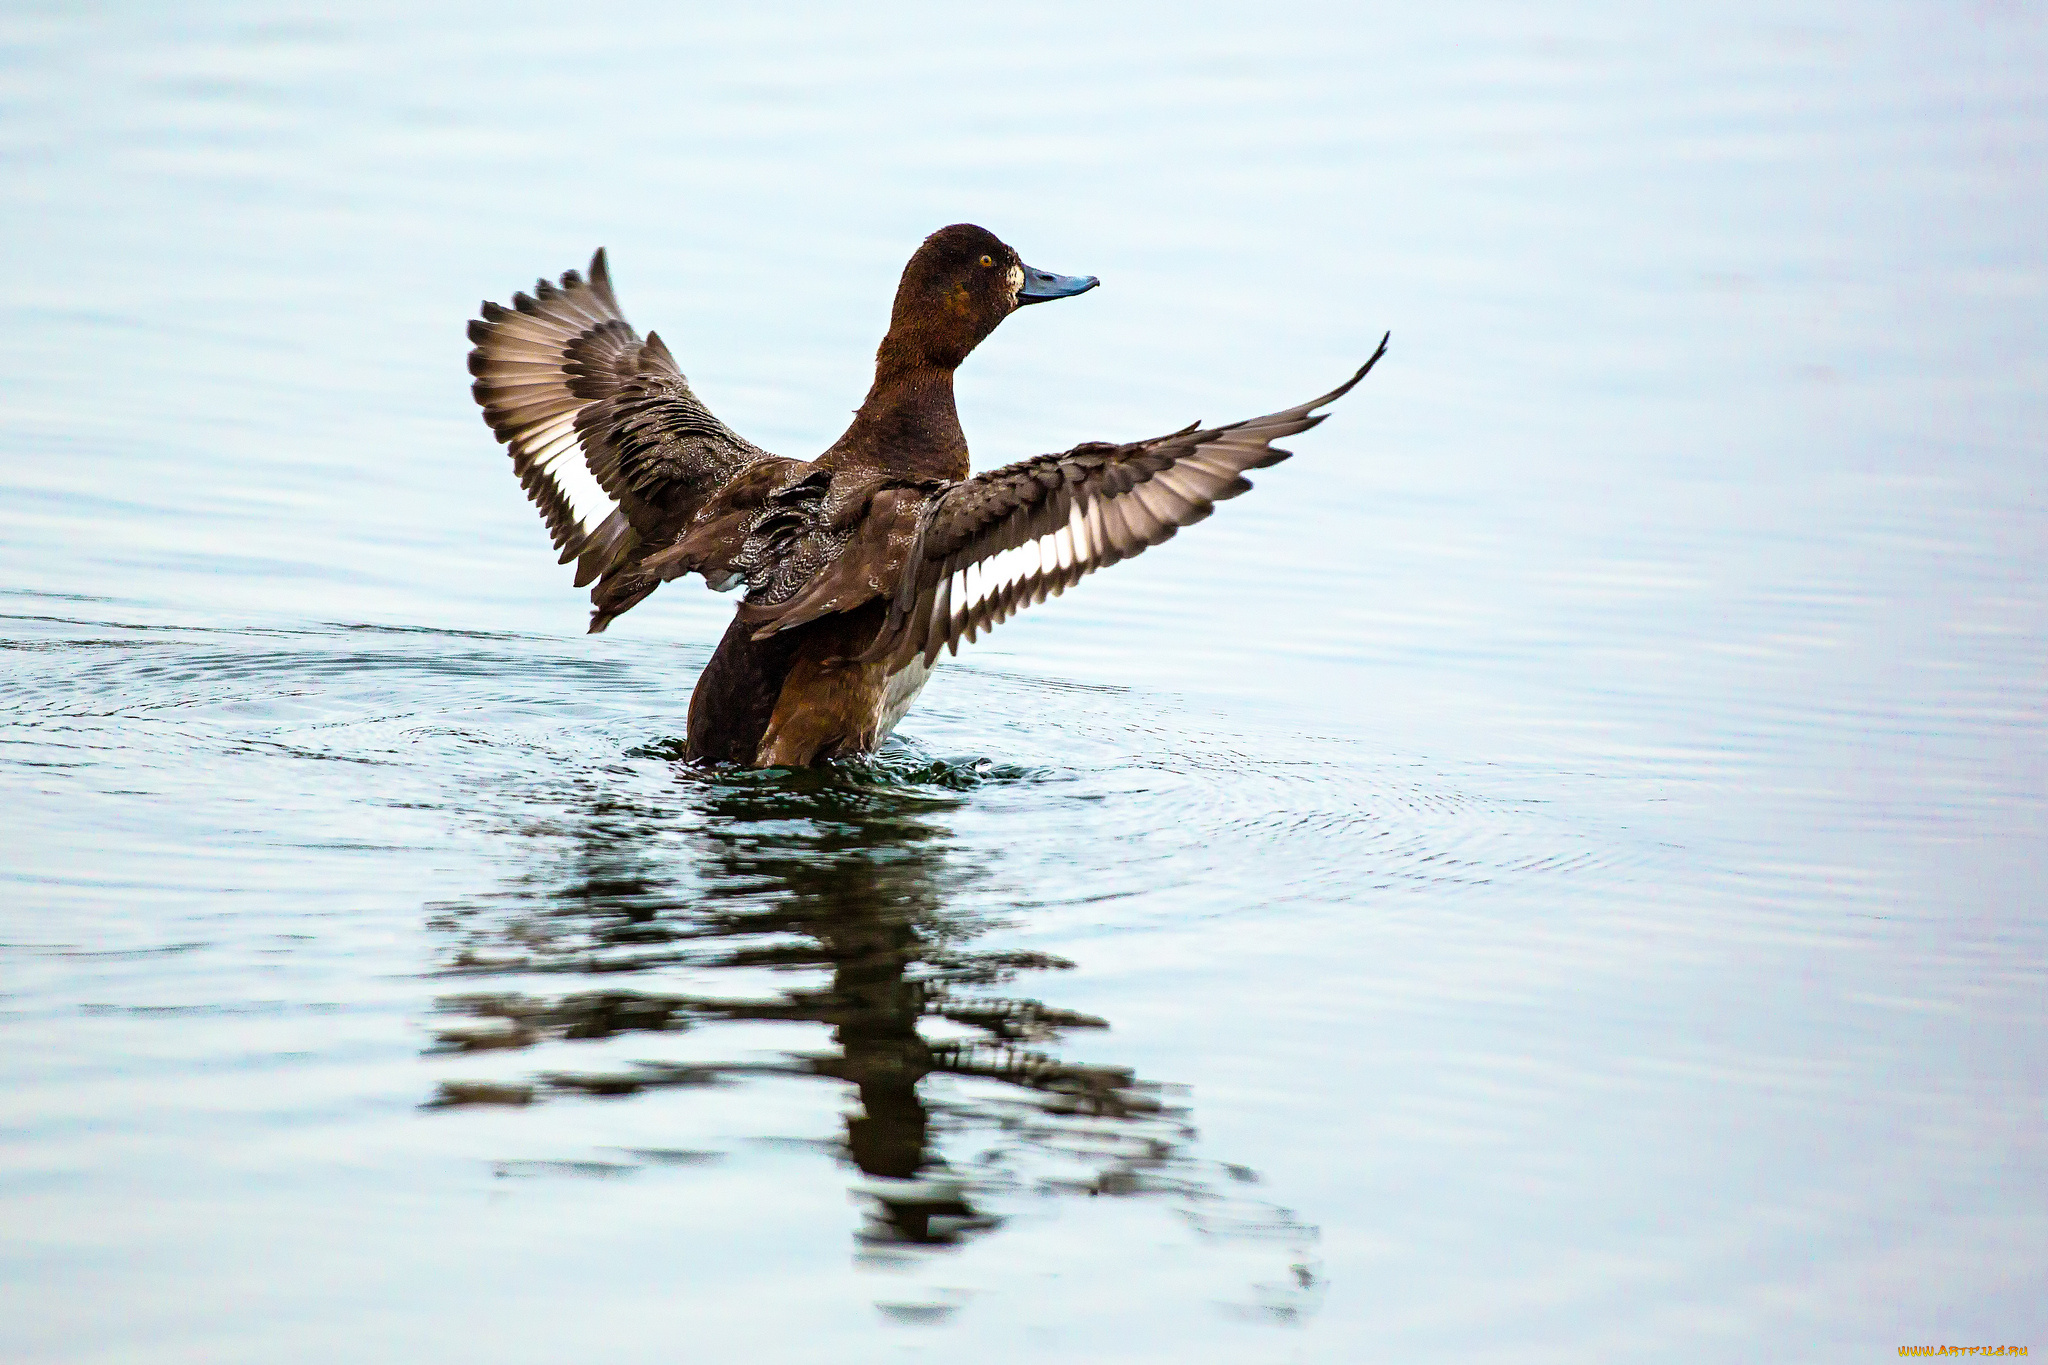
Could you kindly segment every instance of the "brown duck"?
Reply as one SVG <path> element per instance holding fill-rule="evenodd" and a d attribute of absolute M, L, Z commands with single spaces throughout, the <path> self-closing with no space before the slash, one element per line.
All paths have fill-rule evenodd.
<path fill-rule="evenodd" d="M 970 477 L 968 447 L 954 407 L 953 371 L 1015 308 L 1087 292 L 1099 281 L 1035 270 L 988 230 L 963 223 L 933 233 L 905 266 L 869 393 L 848 430 L 813 462 L 775 456 L 739 437 L 702 404 L 657 334 L 641 339 L 621 316 L 601 249 L 584 277 L 572 270 L 470 323 L 472 391 L 566 562 L 577 562 L 576 586 L 592 585 L 594 633 L 670 579 L 697 572 L 717 591 L 745 585 L 745 597 L 691 695 L 686 742 L 694 760 L 794 767 L 874 749 L 904 715 L 941 654 L 1094 571 L 1162 542 L 1250 487 L 1242 473 L 1288 458 L 1270 442 L 1320 423 L 1312 412 L 1348 392 L 1385 352 L 1386 339 L 1353 378 L 1321 398 L 1261 418 L 1125 444 L 1090 443 Z"/>

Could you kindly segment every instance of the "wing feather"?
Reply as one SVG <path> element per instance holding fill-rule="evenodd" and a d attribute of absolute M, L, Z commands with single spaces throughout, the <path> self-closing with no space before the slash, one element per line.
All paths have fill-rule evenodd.
<path fill-rule="evenodd" d="M 749 464 L 773 457 L 737 436 L 702 405 L 658 335 L 638 336 L 619 311 L 603 249 L 592 257 L 587 278 L 573 270 L 513 296 L 510 307 L 486 301 L 469 328 L 474 395 L 497 438 L 509 448 L 517 478 L 539 511 L 563 563 L 576 561 L 576 586 L 594 583 L 592 631 L 651 593 L 661 577 L 646 570 L 645 559 L 675 539 L 694 513 Z"/>
<path fill-rule="evenodd" d="M 1187 428 L 1164 437 L 1122 446 L 1092 444 L 996 469 L 954 485 L 935 500 L 918 532 L 887 621 L 863 658 L 897 669 L 920 657 L 926 666 L 1021 610 L 1061 593 L 1083 576 L 1159 544 L 1211 514 L 1215 503 L 1242 494 L 1252 486 L 1243 474 L 1289 458 L 1271 442 L 1318 425 L 1326 416 L 1315 412 L 1350 391 L 1386 353 L 1385 337 L 1371 357 L 1347 382 L 1319 398 L 1267 416 L 1214 429 Z"/>
<path fill-rule="evenodd" d="M 540 513 L 563 563 L 581 555 L 593 534 L 617 507 L 578 456 L 562 459 L 566 447 L 575 445 L 573 414 L 586 402 L 571 391 L 565 369 L 570 351 L 606 322 L 615 322 L 629 341 L 637 341 L 623 320 L 596 303 L 593 285 L 571 270 L 558 286 L 540 280 L 534 296 L 515 294 L 512 308 L 486 301 L 469 328 L 474 395 L 496 437 L 510 449 L 515 474 Z M 591 265 L 592 280 L 602 280 L 605 271 L 602 251 Z"/>

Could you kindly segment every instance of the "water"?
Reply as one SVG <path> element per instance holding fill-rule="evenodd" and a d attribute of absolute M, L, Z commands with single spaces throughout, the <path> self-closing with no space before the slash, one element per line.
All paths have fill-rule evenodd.
<path fill-rule="evenodd" d="M 31 1361 L 358 1359 L 1864 1360 L 1907 1344 L 2043 1344 L 2044 1083 L 2047 312 L 2048 24 L 2024 7 L 1733 6 L 1688 20 L 1602 5 L 994 12 L 357 7 L 346 16 L 224 5 L 7 9 L 0 58 L 9 286 L 0 308 L 5 861 L 0 956 L 0 1349 Z M 1104 289 L 1010 322 L 961 377 L 976 463 L 1266 412 L 1327 388 L 1393 328 L 1388 361 L 1251 494 L 1182 538 L 1017 619 L 945 666 L 887 751 L 820 775 L 697 775 L 673 761 L 686 698 L 730 601 L 670 586 L 597 639 L 467 398 L 461 327 L 474 305 L 609 246 L 629 317 L 663 332 L 716 412 L 770 450 L 814 454 L 857 402 L 902 257 L 931 227 L 965 218 Z"/>

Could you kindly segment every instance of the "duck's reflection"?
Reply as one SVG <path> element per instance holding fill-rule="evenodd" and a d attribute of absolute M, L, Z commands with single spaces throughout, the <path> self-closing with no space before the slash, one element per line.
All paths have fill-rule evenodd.
<path fill-rule="evenodd" d="M 672 806 L 590 796 L 526 832 L 570 837 L 570 865 L 524 878 L 508 892 L 438 909 L 435 925 L 449 936 L 444 971 L 469 977 L 542 972 L 608 976 L 621 985 L 562 994 L 465 991 L 442 999 L 443 1010 L 466 1018 L 438 1030 L 444 1048 L 473 1050 L 751 1021 L 806 1021 L 828 1027 L 833 1048 L 778 1060 L 634 1065 L 618 1071 L 542 1073 L 523 1086 L 444 1084 L 440 1103 L 517 1102 L 569 1093 L 627 1094 L 647 1087 L 719 1083 L 761 1071 L 833 1078 L 852 1087 L 859 1105 L 846 1116 L 844 1146 L 870 1204 L 862 1239 L 869 1247 L 950 1245 L 1001 1223 L 975 1203 L 997 1193 L 1175 1194 L 1198 1205 L 1190 1221 L 1244 1226 L 1247 1204 L 1209 1187 L 1250 1173 L 1188 1159 L 1185 1116 L 1126 1069 L 1062 1061 L 1052 1050 L 1071 1030 L 1104 1028 L 1103 1020 L 1004 992 L 1021 973 L 1067 967 L 1055 958 L 976 946 L 994 923 L 971 908 L 987 870 L 970 865 L 942 820 L 963 801 L 950 787 L 1004 780 L 1005 775 L 930 766 L 892 771 L 886 762 L 797 773 L 676 774 Z M 947 1163 L 934 1137 L 935 1109 L 941 1130 L 976 1130 L 983 1142 L 969 1179 Z M 1299 1244 L 1313 1232 L 1262 1204 L 1260 1236 Z M 1297 1312 L 1311 1277 L 1297 1254 L 1284 1312 Z M 935 1104 L 927 1084 L 933 1076 L 979 1079 L 980 1086 L 952 1084 Z M 659 981 L 714 989 L 646 989 Z M 783 984 L 791 971 L 804 972 L 804 986 Z"/>

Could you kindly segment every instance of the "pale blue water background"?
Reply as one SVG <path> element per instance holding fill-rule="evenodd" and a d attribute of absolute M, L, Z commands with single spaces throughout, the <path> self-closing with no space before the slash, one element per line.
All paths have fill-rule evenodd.
<path fill-rule="evenodd" d="M 2035 5 L 1117 7 L 786 9 L 9 5 L 0 19 L 0 643 L 0 1358 L 27 1361 L 1859 1361 L 1915 1343 L 2048 1345 L 2048 856 L 2048 21 Z M 475 305 L 609 249 L 628 316 L 663 333 L 715 411 L 771 450 L 815 454 L 858 402 L 903 257 L 934 226 L 979 220 L 1045 268 L 1101 275 L 1102 290 L 1008 323 L 961 376 L 977 463 L 1266 412 L 1327 388 L 1393 329 L 1389 359 L 1252 494 L 1179 539 L 1013 622 L 942 669 L 889 755 L 827 783 L 704 783 L 662 757 L 731 600 L 670 586 L 598 639 L 468 398 L 461 327 Z M 1085 1120 L 999 1080 L 927 1079 L 928 1161 L 952 1163 L 967 1212 L 950 1250 L 906 1245 L 844 1148 L 855 1088 L 798 1071 L 835 1051 L 826 1016 L 832 955 L 956 988 L 1100 1018 L 1030 1046 L 1160 1110 Z M 450 996 L 687 995 L 689 1028 L 452 1051 L 437 1036 L 492 1023 Z M 429 1106 L 448 1081 L 533 1086 L 533 1104 Z M 566 1072 L 696 1080 L 599 1098 L 539 1079 Z M 922 1025 L 930 1039 L 985 1036 L 987 1015 Z"/>

